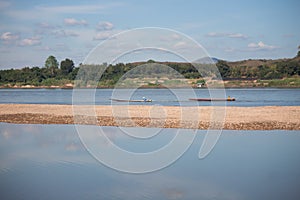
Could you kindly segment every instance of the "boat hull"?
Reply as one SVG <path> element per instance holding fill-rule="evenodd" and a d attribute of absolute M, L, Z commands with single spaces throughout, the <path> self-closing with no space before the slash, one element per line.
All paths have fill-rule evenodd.
<path fill-rule="evenodd" d="M 213 99 L 209 98 L 192 98 L 188 100 L 197 101 L 235 101 L 235 98 L 217 98 Z"/>
<path fill-rule="evenodd" d="M 111 99 L 112 101 L 121 102 L 152 102 L 152 100 L 133 100 L 119 99 Z"/>

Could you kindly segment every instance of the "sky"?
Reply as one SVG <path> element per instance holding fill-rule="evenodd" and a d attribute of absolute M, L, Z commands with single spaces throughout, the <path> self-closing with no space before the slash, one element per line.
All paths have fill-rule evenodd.
<path fill-rule="evenodd" d="M 230 61 L 259 58 L 266 59 L 287 58 L 294 57 L 297 53 L 300 42 L 300 27 L 297 21 L 300 19 L 300 0 L 254 0 L 250 1 L 230 0 L 225 1 L 217 0 L 199 0 L 181 1 L 177 0 L 153 1 L 147 0 L 101 1 L 89 0 L 85 1 L 63 0 L 58 1 L 40 0 L 0 0 L 0 69 L 31 67 L 36 66 L 43 67 L 48 56 L 53 55 L 60 61 L 69 58 L 73 60 L 76 66 L 83 62 L 87 55 L 99 44 L 115 34 L 137 28 L 150 27 L 158 27 L 170 29 L 183 34 L 191 38 L 201 45 L 208 52 L 209 56 Z"/>

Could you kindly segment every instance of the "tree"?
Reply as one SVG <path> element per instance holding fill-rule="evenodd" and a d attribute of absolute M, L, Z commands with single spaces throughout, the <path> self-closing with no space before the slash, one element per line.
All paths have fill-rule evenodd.
<path fill-rule="evenodd" d="M 56 71 L 57 71 L 58 67 L 58 63 L 57 59 L 53 56 L 51 56 L 53 55 L 49 56 L 45 62 L 45 67 L 49 70 L 52 77 L 54 76 Z"/>
<path fill-rule="evenodd" d="M 48 68 L 58 68 L 58 63 L 57 59 L 53 56 L 51 56 L 53 55 L 49 56 L 45 62 L 45 67 Z"/>
<path fill-rule="evenodd" d="M 71 60 L 67 58 L 65 60 L 61 61 L 60 66 L 61 71 L 63 75 L 67 75 L 67 74 L 71 73 L 74 68 L 74 62 Z"/>
<path fill-rule="evenodd" d="M 298 50 L 297 57 L 300 57 L 300 44 L 298 47 L 299 52 Z"/>

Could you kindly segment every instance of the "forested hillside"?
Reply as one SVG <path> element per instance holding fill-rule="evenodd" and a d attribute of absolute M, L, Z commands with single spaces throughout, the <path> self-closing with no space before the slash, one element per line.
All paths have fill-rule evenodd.
<path fill-rule="evenodd" d="M 138 67 L 133 78 L 142 78 L 146 74 L 159 77 L 166 72 L 162 71 L 161 65 L 166 65 L 175 70 L 187 79 L 202 79 L 201 75 L 193 65 L 189 63 L 171 62 L 157 62 L 150 60 L 146 62 L 126 63 L 120 63 L 113 65 L 101 64 L 103 65 L 90 65 L 86 66 L 80 65 L 76 67 L 71 59 L 65 59 L 59 63 L 54 56 L 49 56 L 45 62 L 45 66 L 41 67 L 26 67 L 19 69 L 0 70 L 0 87 L 15 87 L 27 85 L 40 87 L 72 85 L 76 77 L 80 67 L 84 68 L 86 73 L 83 82 L 83 87 L 88 84 L 88 80 L 95 80 L 96 73 L 101 73 L 102 75 L 99 83 L 97 83 L 98 87 L 113 87 L 116 82 L 127 72 L 137 67 L 147 63 L 151 63 L 151 67 L 139 68 Z M 235 62 L 230 62 L 219 60 L 216 65 L 224 81 L 225 80 L 235 80 L 239 81 L 248 80 L 265 80 L 291 78 L 299 80 L 300 72 L 300 54 L 298 51 L 298 55 L 294 58 L 289 59 L 267 60 L 262 59 L 256 60 L 247 60 Z M 210 71 L 212 69 L 211 64 L 197 64 L 197 68 L 202 70 L 201 71 L 202 76 L 214 78 L 214 72 Z"/>

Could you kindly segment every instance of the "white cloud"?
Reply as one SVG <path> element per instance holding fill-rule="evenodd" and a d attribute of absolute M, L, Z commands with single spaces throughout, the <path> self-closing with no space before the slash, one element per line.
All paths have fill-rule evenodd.
<path fill-rule="evenodd" d="M 236 50 L 236 49 L 231 47 L 227 47 L 226 49 L 225 47 L 225 52 L 235 52 Z"/>
<path fill-rule="evenodd" d="M 46 29 L 53 29 L 54 27 L 55 26 L 48 24 L 50 23 L 44 22 L 39 22 L 41 23 L 37 23 L 37 25 L 39 28 Z"/>
<path fill-rule="evenodd" d="M 39 22 L 41 23 L 36 23 L 36 30 L 34 30 L 35 34 L 42 35 L 44 35 L 50 33 L 51 31 L 56 29 L 60 27 L 56 26 L 50 24 L 46 22 Z"/>
<path fill-rule="evenodd" d="M 226 34 L 222 33 L 211 32 L 205 35 L 208 37 L 224 37 L 225 35 Z"/>
<path fill-rule="evenodd" d="M 227 35 L 227 36 L 231 38 L 237 38 L 246 39 L 249 37 L 240 33 L 232 33 Z"/>
<path fill-rule="evenodd" d="M 48 46 L 43 46 L 38 49 L 40 51 L 53 51 L 53 48 L 52 48 Z"/>
<path fill-rule="evenodd" d="M 106 32 L 98 32 L 93 38 L 93 40 L 103 40 L 108 39 L 111 35 L 112 37 L 113 33 L 109 31 L 104 31 Z"/>
<path fill-rule="evenodd" d="M 271 45 L 264 44 L 261 40 L 260 42 L 256 43 L 250 43 L 248 44 L 248 48 L 252 50 L 273 50 L 277 48 L 278 48 L 278 47 Z"/>
<path fill-rule="evenodd" d="M 176 48 L 183 48 L 187 47 L 187 43 L 184 41 L 180 41 L 174 44 L 175 49 Z"/>
<path fill-rule="evenodd" d="M 8 42 L 14 41 L 20 38 L 19 37 L 17 34 L 14 34 L 10 32 L 6 32 L 4 33 L 0 36 L 0 39 L 4 41 L 6 43 L 10 43 Z"/>
<path fill-rule="evenodd" d="M 40 19 L 46 20 L 53 19 L 60 20 L 62 15 L 71 14 L 100 14 L 106 12 L 108 12 L 110 8 L 118 7 L 123 5 L 123 3 L 109 3 L 105 4 L 94 4 L 72 5 L 67 5 L 53 6 L 39 5 L 32 7 L 28 9 L 5 9 L 1 14 L 14 18 L 20 21 L 25 20 L 36 20 L 38 15 L 39 20 Z"/>
<path fill-rule="evenodd" d="M 76 37 L 80 35 L 76 33 L 77 32 L 62 30 L 64 29 L 59 29 L 61 30 L 54 30 L 50 33 L 53 35 L 58 38 L 65 37 Z"/>
<path fill-rule="evenodd" d="M 97 13 L 97 12 L 105 9 L 105 6 L 101 5 L 67 5 L 63 6 L 37 6 L 36 9 L 44 12 L 59 13 L 63 13 L 80 14 Z"/>
<path fill-rule="evenodd" d="M 205 35 L 208 37 L 225 37 L 234 38 L 247 39 L 248 37 L 249 36 L 239 33 L 229 33 L 215 32 L 211 32 Z"/>
<path fill-rule="evenodd" d="M 97 29 L 101 31 L 104 30 L 109 30 L 113 29 L 114 25 L 112 23 L 108 22 L 99 22 L 97 26 Z"/>
<path fill-rule="evenodd" d="M 82 25 L 84 26 L 88 25 L 88 24 L 86 20 L 77 20 L 73 18 L 65 18 L 64 20 L 64 24 L 67 25 L 74 26 L 78 25 Z"/>
<path fill-rule="evenodd" d="M 36 23 L 37 29 L 36 31 L 35 29 L 35 34 L 40 35 L 46 36 L 46 40 L 47 38 L 47 36 L 52 36 L 56 38 L 77 37 L 81 36 L 81 32 L 87 29 L 77 30 L 71 30 L 65 27 L 64 27 L 57 25 L 52 25 L 46 22 L 42 22 L 37 24 Z M 73 23 L 72 20 L 67 21 L 71 23 L 72 23 L 75 25 L 75 22 Z M 81 20 L 76 22 L 80 22 L 81 24 Z M 83 25 L 83 22 L 82 23 Z"/>
<path fill-rule="evenodd" d="M 33 37 L 31 38 L 26 38 L 20 41 L 19 45 L 22 46 L 35 46 L 41 44 L 41 40 L 40 37 Z"/>

